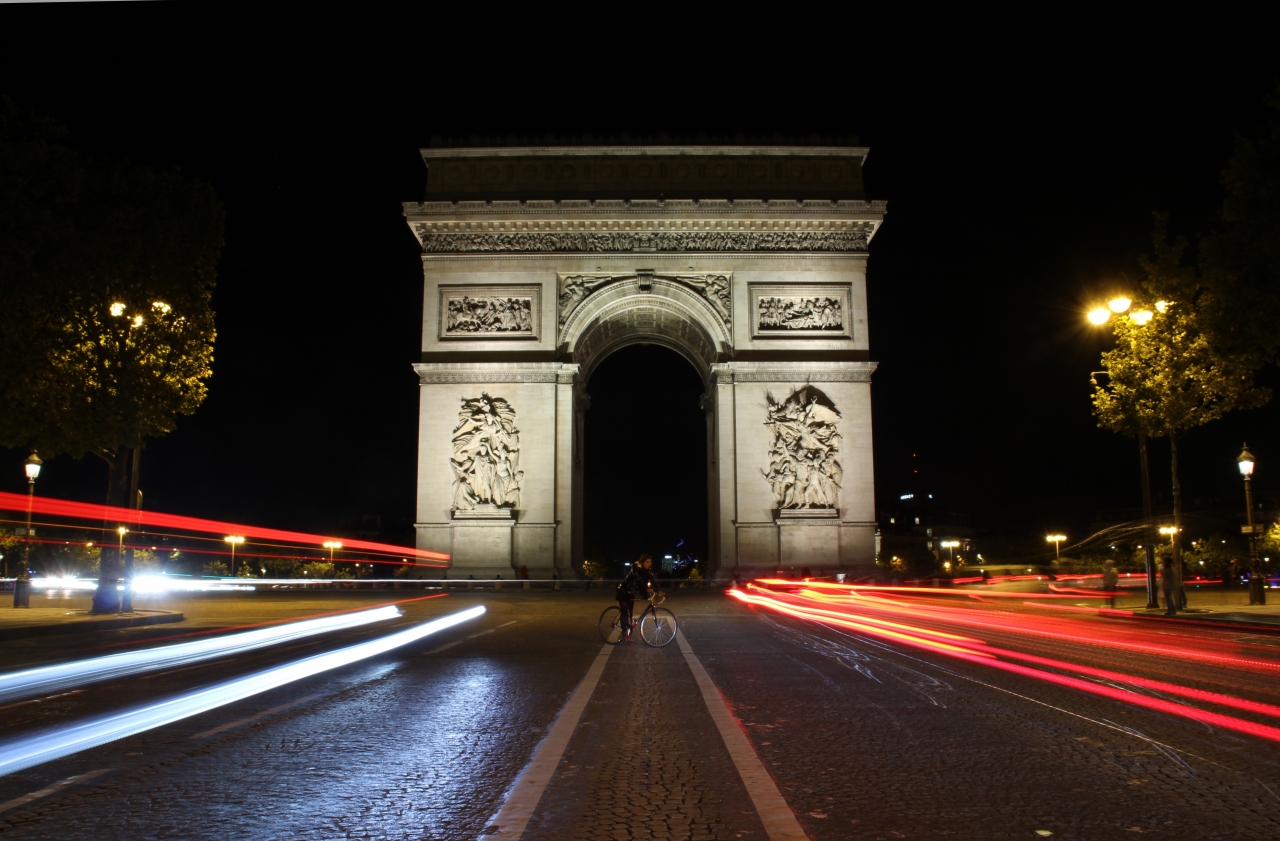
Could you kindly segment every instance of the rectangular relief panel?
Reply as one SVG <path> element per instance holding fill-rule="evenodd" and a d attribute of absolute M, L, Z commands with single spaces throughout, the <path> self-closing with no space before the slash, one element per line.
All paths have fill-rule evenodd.
<path fill-rule="evenodd" d="M 440 285 L 438 338 L 443 341 L 448 340 L 487 341 L 513 339 L 538 339 L 541 321 L 541 285 L 490 284 L 486 285 Z"/>
<path fill-rule="evenodd" d="M 852 339 L 851 283 L 827 284 L 749 284 L 752 339 L 800 339 L 805 338 Z"/>

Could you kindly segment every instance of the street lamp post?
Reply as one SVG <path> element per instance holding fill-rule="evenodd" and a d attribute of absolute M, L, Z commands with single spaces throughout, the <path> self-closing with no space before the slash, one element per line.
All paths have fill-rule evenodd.
<path fill-rule="evenodd" d="M 1051 534 L 1046 536 L 1046 541 L 1054 543 L 1055 549 L 1055 562 L 1060 561 L 1060 543 L 1066 539 L 1066 536 L 1062 534 Z"/>
<path fill-rule="evenodd" d="M 1143 542 L 1147 583 L 1148 609 L 1155 609 L 1159 607 L 1154 545 L 1149 535 L 1153 517 L 1148 460 L 1147 435 L 1140 429 L 1137 433 L 1140 461 L 1143 516 L 1146 535 Z M 1098 307 L 1088 313 L 1088 321 L 1099 326 L 1108 322 L 1113 314 L 1118 315 L 1128 311 L 1132 304 L 1131 299 L 1121 296 L 1110 300 L 1106 307 Z M 1153 312 L 1143 309 L 1129 316 L 1140 326 L 1146 326 L 1154 317 Z M 1155 308 L 1162 313 L 1166 311 L 1167 303 L 1159 300 Z M 1091 378 L 1091 382 L 1096 386 L 1096 379 Z"/>
<path fill-rule="evenodd" d="M 28 503 L 27 501 L 24 541 L 20 568 L 15 579 L 14 592 L 14 608 L 24 607 L 29 608 L 30 596 L 29 559 L 30 545 L 32 537 L 32 513 L 35 481 L 41 471 L 42 461 L 33 450 L 25 462 L 25 471 L 28 482 Z"/>
<path fill-rule="evenodd" d="M 339 541 L 329 540 L 331 541 L 325 541 L 322 545 L 329 550 L 331 564 L 334 560 L 334 550 L 342 548 L 343 544 Z"/>
<path fill-rule="evenodd" d="M 131 612 L 131 599 L 128 588 L 132 585 L 126 573 L 126 578 L 123 579 L 123 583 L 117 582 L 115 586 L 120 597 L 117 603 L 117 613 Z M 127 527 L 121 525 L 117 527 L 118 539 L 118 555 L 123 565 L 124 553 L 123 540 L 128 531 Z"/>
<path fill-rule="evenodd" d="M 1266 601 L 1265 579 L 1260 568 L 1256 540 L 1256 528 L 1254 520 L 1251 479 L 1255 464 L 1255 459 L 1248 449 L 1246 442 L 1237 460 L 1238 467 L 1244 479 L 1247 513 L 1247 526 L 1250 555 L 1250 567 L 1249 596 L 1251 605 L 1265 605 Z"/>
<path fill-rule="evenodd" d="M 231 558 L 230 571 L 231 577 L 235 577 L 235 551 L 237 546 L 243 544 L 246 539 L 242 536 L 225 536 L 224 541 L 230 545 L 231 553 Z"/>
<path fill-rule="evenodd" d="M 958 540 L 949 540 L 940 542 L 940 546 L 949 550 L 949 560 L 947 566 L 948 572 L 954 572 L 954 549 L 960 545 Z"/>

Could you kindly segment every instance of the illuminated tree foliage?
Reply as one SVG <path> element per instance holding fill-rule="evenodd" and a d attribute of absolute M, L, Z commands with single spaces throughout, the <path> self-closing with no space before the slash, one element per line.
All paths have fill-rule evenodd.
<path fill-rule="evenodd" d="M 8 100 L 0 100 L 0 350 L 0 445 L 38 448 L 43 455 L 100 456 L 109 466 L 108 504 L 128 505 L 131 458 L 147 439 L 171 433 L 179 416 L 191 414 L 203 401 L 213 358 L 214 322 L 211 299 L 223 237 L 223 209 L 210 187 L 171 170 L 162 171 L 81 156 L 64 144 L 65 133 L 47 120 L 24 113 Z M 108 551 L 101 562 L 103 577 L 118 575 L 120 559 Z"/>

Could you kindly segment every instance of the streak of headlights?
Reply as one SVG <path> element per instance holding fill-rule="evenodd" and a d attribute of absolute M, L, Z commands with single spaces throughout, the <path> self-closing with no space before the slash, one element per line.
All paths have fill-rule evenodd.
<path fill-rule="evenodd" d="M 243 653 L 264 647 L 337 630 L 353 628 L 398 617 L 402 612 L 392 605 L 368 610 L 319 617 L 302 621 L 219 637 L 35 668 L 0 676 L 0 702 L 43 694 L 90 683 L 200 662 L 208 659 Z"/>
<path fill-rule="evenodd" d="M 55 728 L 0 744 L 0 776 L 102 744 L 172 723 L 317 674 L 379 655 L 481 615 L 486 611 L 482 605 L 374 640 L 304 659 L 153 704 L 93 719 L 83 723 Z"/>

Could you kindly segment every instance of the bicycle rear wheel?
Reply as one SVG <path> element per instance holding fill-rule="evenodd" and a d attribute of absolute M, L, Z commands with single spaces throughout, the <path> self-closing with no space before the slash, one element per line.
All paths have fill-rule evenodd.
<path fill-rule="evenodd" d="M 649 645 L 653 647 L 663 647 L 674 640 L 677 632 L 677 619 L 671 611 L 663 608 L 656 608 L 645 613 L 641 620 L 640 631 L 642 639 Z"/>
<path fill-rule="evenodd" d="M 621 612 L 619 606 L 610 606 L 603 611 L 598 621 L 598 629 L 602 640 L 608 645 L 616 645 L 622 640 L 624 629 L 622 625 Z"/>

